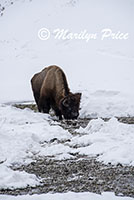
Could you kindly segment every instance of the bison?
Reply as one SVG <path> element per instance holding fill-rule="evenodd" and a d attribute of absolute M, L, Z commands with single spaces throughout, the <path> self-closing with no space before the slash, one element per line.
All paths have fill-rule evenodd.
<path fill-rule="evenodd" d="M 79 114 L 79 108 L 81 96 L 81 93 L 74 93 L 76 94 L 71 93 L 67 82 L 66 77 L 63 71 L 60 67 L 53 65 L 55 66 L 50 66 L 45 68 L 40 72 L 36 74 L 32 77 L 31 82 L 33 93 L 39 112 L 48 113 L 51 107 L 55 112 L 56 116 L 58 116 L 61 121 L 63 115 L 65 119 L 77 119 L 77 118 Z"/>

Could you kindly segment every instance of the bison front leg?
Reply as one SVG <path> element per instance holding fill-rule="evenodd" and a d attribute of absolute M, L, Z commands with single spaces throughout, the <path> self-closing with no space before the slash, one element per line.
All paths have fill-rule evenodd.
<path fill-rule="evenodd" d="M 58 108 L 54 108 L 55 113 L 58 118 L 59 116 L 59 120 L 62 120 L 62 116 L 61 112 Z"/>
<path fill-rule="evenodd" d="M 40 98 L 38 106 L 39 112 L 48 113 L 49 113 L 50 107 L 50 102 L 48 98 L 42 97 L 44 98 Z"/>

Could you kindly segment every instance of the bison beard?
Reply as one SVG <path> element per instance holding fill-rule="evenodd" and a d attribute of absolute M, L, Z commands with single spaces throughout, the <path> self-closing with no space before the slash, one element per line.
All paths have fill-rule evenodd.
<path fill-rule="evenodd" d="M 50 66 L 46 68 L 45 68 L 40 72 L 34 75 L 32 79 L 31 78 L 31 82 L 33 93 L 39 112 L 49 113 L 50 108 L 52 108 L 55 112 L 56 116 L 58 116 L 60 120 L 61 118 L 62 120 L 62 115 L 63 115 L 65 119 L 77 119 L 77 118 L 79 114 L 79 107 L 80 103 L 81 93 L 74 93 L 76 94 L 71 93 L 67 83 L 66 77 L 64 73 L 60 67 L 56 66 Z"/>

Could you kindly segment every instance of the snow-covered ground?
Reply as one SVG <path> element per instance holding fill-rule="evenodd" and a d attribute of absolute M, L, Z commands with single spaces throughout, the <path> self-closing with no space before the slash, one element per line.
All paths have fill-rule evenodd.
<path fill-rule="evenodd" d="M 35 185 L 39 183 L 39 180 L 33 175 L 22 172 L 13 171 L 7 167 L 12 166 L 17 166 L 29 163 L 40 156 L 54 156 L 54 159 L 66 159 L 73 158 L 72 153 L 79 153 L 80 155 L 95 156 L 99 155 L 97 159 L 105 163 L 109 163 L 116 164 L 120 163 L 134 166 L 134 161 L 133 157 L 134 153 L 134 125 L 125 124 L 118 122 L 116 118 L 113 118 L 107 122 L 101 119 L 97 119 L 91 120 L 85 128 L 80 127 L 77 131 L 78 131 L 79 135 L 72 135 L 66 130 L 59 126 L 57 122 L 52 122 L 52 120 L 47 114 L 35 113 L 28 109 L 22 110 L 8 106 L 2 105 L 0 108 L 0 161 L 0 188 L 8 188 L 25 187 L 28 185 Z M 50 124 L 54 123 L 54 126 Z"/>
<path fill-rule="evenodd" d="M 134 72 L 134 29 L 132 25 L 134 16 L 134 4 L 133 0 L 111 0 L 93 1 L 89 0 L 85 1 L 79 0 L 56 0 L 52 2 L 48 0 L 34 0 L 30 1 L 26 0 L 16 0 L 11 6 L 9 1 L 0 0 L 1 5 L 5 6 L 4 14 L 0 19 L 0 89 L 0 175 L 0 188 L 8 188 L 25 187 L 28 185 L 38 185 L 40 180 L 34 175 L 29 174 L 25 172 L 14 171 L 9 168 L 9 166 L 29 163 L 38 156 L 49 156 L 54 155 L 56 159 L 64 159 L 72 157 L 71 153 L 85 154 L 89 156 L 94 156 L 99 154 L 98 160 L 102 161 L 106 163 L 110 162 L 114 164 L 120 163 L 130 165 L 134 165 L 134 125 L 121 124 L 113 116 L 134 116 L 134 89 L 133 91 L 134 80 L 133 76 Z M 58 124 L 51 126 L 51 118 L 47 115 L 36 113 L 27 109 L 19 110 L 3 103 L 12 102 L 33 100 L 30 82 L 31 77 L 42 68 L 52 64 L 56 64 L 62 68 L 66 73 L 70 88 L 74 92 L 78 91 L 82 92 L 80 117 L 112 117 L 111 121 L 105 122 L 101 119 L 93 120 L 84 128 L 78 130 L 81 134 L 78 136 L 72 136 L 69 132 L 62 129 Z M 95 40 L 69 40 L 55 39 L 53 31 L 58 28 L 61 29 L 67 29 L 73 33 L 85 30 L 89 33 L 97 33 L 99 37 Z M 110 28 L 114 33 L 118 31 L 129 34 L 128 40 L 120 40 L 107 38 L 102 41 L 100 37 L 101 31 L 105 28 Z M 111 194 L 105 194 L 101 196 L 93 194 L 76 194 L 71 193 L 64 195 L 65 199 L 74 198 L 87 199 L 91 197 L 95 199 L 121 199 Z M 43 41 L 38 38 L 38 30 L 44 27 L 50 30 L 51 35 L 48 40 Z M 62 195 L 52 196 L 38 196 L 38 199 L 49 198 L 62 198 Z M 35 196 L 23 196 L 16 199 L 33 199 Z M 11 199 L 16 197 L 0 196 L 0 199 Z M 58 138 L 59 143 L 53 142 L 49 142 L 54 138 Z M 72 147 L 78 145 L 77 149 Z"/>
<path fill-rule="evenodd" d="M 57 0 L 52 3 L 48 0 L 45 1 L 41 0 L 16 0 L 15 3 L 9 6 L 10 1 L 6 1 L 7 5 L 3 15 L 0 19 L 0 27 L 2 27 L 0 33 L 0 48 L 1 52 L 0 59 L 0 94 L 0 102 L 5 102 L 24 100 L 33 100 L 30 83 L 30 80 L 34 73 L 39 71 L 46 66 L 56 64 L 62 68 L 66 73 L 69 84 L 72 91 L 82 91 L 81 116 L 94 116 L 134 115 L 134 92 L 133 88 L 134 82 L 133 76 L 134 72 L 134 36 L 133 20 L 134 14 L 134 2 L 131 0 L 126 1 L 124 0 L 112 0 L 108 1 L 104 0 L 100 1 L 96 0 L 93 1 L 89 0 L 84 2 L 81 0 Z M 73 33 L 79 33 L 85 30 L 89 33 L 96 33 L 98 36 L 96 40 L 90 40 L 87 42 L 84 40 L 55 39 L 54 30 L 58 28 L 66 30 L 67 29 Z M 107 28 L 111 29 L 114 34 L 119 32 L 130 34 L 127 40 L 123 40 L 107 38 L 101 41 L 101 31 Z M 50 30 L 50 39 L 42 41 L 38 37 L 38 31 L 44 27 Z M 2 0 L 3 6 L 5 1 Z"/>
<path fill-rule="evenodd" d="M 8 196 L 0 195 L 0 200 L 36 200 L 34 199 L 43 200 L 45 199 L 50 200 L 71 200 L 69 199 L 76 200 L 78 199 L 83 200 L 90 200 L 88 199 L 97 200 L 109 200 L 107 199 L 112 200 L 131 200 L 134 198 L 126 197 L 118 197 L 116 196 L 112 193 L 107 193 L 109 192 L 104 193 L 101 195 L 99 195 L 91 193 L 76 193 L 68 192 L 70 193 L 56 194 L 49 194 L 37 195 L 33 195 L 29 196 L 31 195 L 17 196 L 18 197 Z"/>

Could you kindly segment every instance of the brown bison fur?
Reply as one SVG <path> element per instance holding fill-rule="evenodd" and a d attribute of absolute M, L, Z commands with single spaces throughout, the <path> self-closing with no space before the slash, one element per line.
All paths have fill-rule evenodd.
<path fill-rule="evenodd" d="M 63 115 L 65 119 L 75 119 L 78 117 L 79 113 L 79 107 L 80 103 L 81 93 L 74 93 L 76 94 L 71 93 L 67 83 L 66 77 L 64 73 L 60 67 L 56 66 L 50 66 L 46 68 L 45 68 L 40 72 L 34 75 L 32 79 L 31 80 L 32 88 L 35 100 L 38 107 L 39 112 L 49 113 L 50 108 L 52 108 L 55 112 L 56 116 L 58 116 L 60 120 L 61 118 L 62 120 L 62 115 Z"/>

